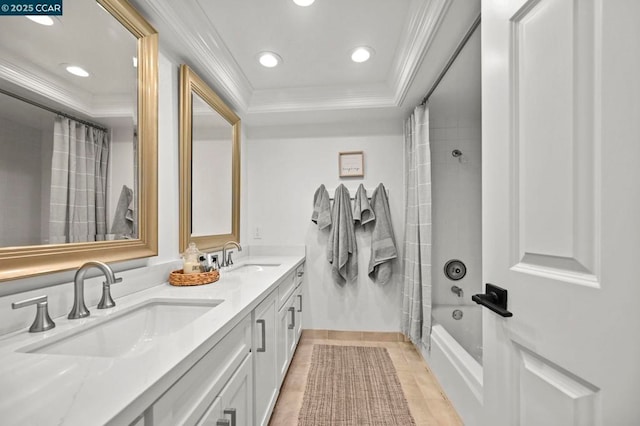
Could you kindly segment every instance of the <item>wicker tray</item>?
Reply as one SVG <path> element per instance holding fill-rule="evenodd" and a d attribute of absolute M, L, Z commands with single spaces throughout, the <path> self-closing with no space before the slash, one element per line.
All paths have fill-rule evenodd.
<path fill-rule="evenodd" d="M 176 286 L 194 286 L 207 284 L 212 283 L 218 281 L 220 275 L 218 270 L 207 272 L 191 274 L 184 274 L 182 269 L 171 272 L 169 278 L 169 284 Z"/>

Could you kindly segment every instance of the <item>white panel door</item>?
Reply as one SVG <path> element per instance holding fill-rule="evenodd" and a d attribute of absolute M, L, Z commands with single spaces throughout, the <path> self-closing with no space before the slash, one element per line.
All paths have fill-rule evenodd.
<path fill-rule="evenodd" d="M 506 319 L 485 308 L 483 312 L 484 361 L 484 425 L 631 425 L 640 422 L 640 407 L 637 388 L 640 381 L 640 277 L 631 267 L 640 263 L 640 30 L 640 0 L 482 0 L 483 193 L 483 281 L 508 289 L 508 308 L 514 316 Z"/>

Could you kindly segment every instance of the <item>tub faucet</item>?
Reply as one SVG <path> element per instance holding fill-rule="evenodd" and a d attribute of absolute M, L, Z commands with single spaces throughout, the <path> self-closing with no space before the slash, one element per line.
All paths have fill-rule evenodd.
<path fill-rule="evenodd" d="M 110 266 L 102 262 L 96 261 L 89 261 L 82 265 L 75 274 L 74 281 L 74 304 L 72 309 L 68 316 L 68 319 L 77 319 L 87 317 L 90 313 L 85 304 L 84 295 L 84 282 L 85 276 L 88 270 L 93 267 L 100 269 L 106 278 L 106 282 L 103 282 L 103 291 L 102 298 L 98 305 L 98 309 L 104 309 L 115 306 L 115 303 L 111 297 L 110 292 L 110 285 L 122 281 L 122 278 L 116 278 Z"/>
<path fill-rule="evenodd" d="M 463 297 L 463 289 L 456 285 L 455 285 L 451 287 L 451 292 L 455 293 L 458 297 Z"/>
<path fill-rule="evenodd" d="M 238 242 L 232 241 L 227 241 L 223 246 L 222 257 L 220 267 L 225 267 L 233 265 L 233 262 L 231 256 L 231 252 L 229 252 L 227 257 L 227 246 L 230 245 L 234 245 L 237 247 L 238 251 L 242 251 L 242 247 L 241 246 Z"/>

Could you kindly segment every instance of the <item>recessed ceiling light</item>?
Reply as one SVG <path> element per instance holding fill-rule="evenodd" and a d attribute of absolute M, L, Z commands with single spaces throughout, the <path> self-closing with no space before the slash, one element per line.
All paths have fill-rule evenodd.
<path fill-rule="evenodd" d="M 280 56 L 273 52 L 261 52 L 259 55 L 259 60 L 260 64 L 266 67 L 271 68 L 275 67 L 276 66 L 282 62 L 282 58 Z"/>
<path fill-rule="evenodd" d="M 293 0 L 295 4 L 305 7 L 311 5 L 316 0 Z"/>
<path fill-rule="evenodd" d="M 365 62 L 370 59 L 374 52 L 372 48 L 364 46 L 353 49 L 351 56 L 352 61 L 359 63 Z"/>
<path fill-rule="evenodd" d="M 25 17 L 29 19 L 32 21 L 45 26 L 50 26 L 54 24 L 54 22 L 52 18 L 48 16 L 42 15 L 29 15 Z"/>
<path fill-rule="evenodd" d="M 79 66 L 69 65 L 70 66 L 66 66 L 66 70 L 70 73 L 77 76 L 82 77 L 87 77 L 90 75 L 87 71 L 80 67 Z"/>

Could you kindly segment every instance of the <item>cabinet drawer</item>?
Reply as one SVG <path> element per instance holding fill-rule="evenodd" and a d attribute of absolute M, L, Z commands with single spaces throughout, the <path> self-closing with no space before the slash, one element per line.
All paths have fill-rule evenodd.
<path fill-rule="evenodd" d="M 295 287 L 301 284 L 303 280 L 304 270 L 304 262 L 296 268 L 294 277 L 295 283 L 294 287 Z"/>
<path fill-rule="evenodd" d="M 296 281 L 295 277 L 296 277 L 295 271 L 288 274 L 281 282 L 278 288 L 278 299 L 279 297 L 278 309 L 280 309 L 288 300 L 290 296 L 293 292 L 296 285 Z"/>
<path fill-rule="evenodd" d="M 186 373 L 164 394 L 153 404 L 153 425 L 193 425 L 199 420 L 237 368 L 249 352 L 251 344 L 251 329 L 250 314 L 235 327 Z"/>

